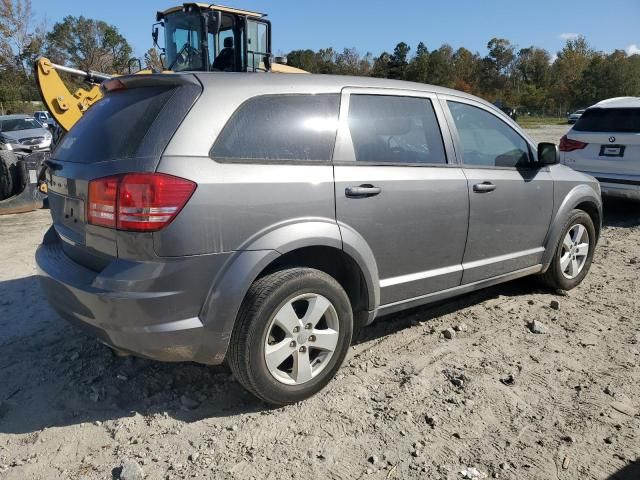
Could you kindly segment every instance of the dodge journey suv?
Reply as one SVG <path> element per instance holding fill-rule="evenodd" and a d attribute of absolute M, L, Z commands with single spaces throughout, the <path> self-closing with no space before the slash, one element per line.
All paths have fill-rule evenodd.
<path fill-rule="evenodd" d="M 124 76 L 104 83 L 105 98 L 92 107 L 58 145 L 48 163 L 47 179 L 53 224 L 36 254 L 44 292 L 57 313 L 117 350 L 159 360 L 219 364 L 226 361 L 241 384 L 262 400 L 277 405 L 301 401 L 322 389 L 333 377 L 347 354 L 354 329 L 371 323 L 375 317 L 455 296 L 527 275 L 538 275 L 553 288 L 572 289 L 587 275 L 601 226 L 601 199 L 597 180 L 559 164 L 555 144 L 535 145 L 510 118 L 487 102 L 461 92 L 420 84 L 363 78 L 306 75 L 190 74 Z"/>

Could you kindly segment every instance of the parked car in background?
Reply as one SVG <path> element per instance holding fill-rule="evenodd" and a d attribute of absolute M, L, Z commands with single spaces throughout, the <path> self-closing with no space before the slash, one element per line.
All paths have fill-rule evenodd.
<path fill-rule="evenodd" d="M 33 117 L 26 115 L 14 115 L 0 116 L 0 150 L 8 150 L 13 151 L 18 155 L 28 154 L 33 152 L 49 150 L 53 137 L 51 132 Z"/>
<path fill-rule="evenodd" d="M 35 111 L 33 117 L 41 123 L 48 126 L 50 129 L 54 126 L 56 122 L 48 111 Z"/>
<path fill-rule="evenodd" d="M 620 97 L 602 101 L 587 109 L 577 122 L 561 140 L 559 145 L 561 162 L 579 171 L 590 174 L 599 180 L 603 194 L 640 200 L 640 97 Z"/>
<path fill-rule="evenodd" d="M 585 111 L 585 109 L 579 109 L 574 112 L 569 114 L 567 117 L 567 123 L 570 124 L 574 124 L 582 115 Z"/>
<path fill-rule="evenodd" d="M 278 405 L 298 402 L 318 392 L 332 379 L 347 354 L 355 328 L 369 324 L 377 317 L 528 275 L 539 275 L 551 288 L 574 289 L 587 275 L 601 227 L 601 200 L 597 180 L 559 164 L 555 144 L 535 144 L 510 117 L 483 100 L 461 92 L 423 84 L 358 77 L 315 75 L 194 74 L 122 76 L 104 84 L 106 98 L 90 109 L 59 143 L 48 162 L 49 200 L 53 223 L 36 255 L 44 293 L 59 314 L 116 349 L 164 361 L 227 362 L 242 385 L 264 401 Z"/>

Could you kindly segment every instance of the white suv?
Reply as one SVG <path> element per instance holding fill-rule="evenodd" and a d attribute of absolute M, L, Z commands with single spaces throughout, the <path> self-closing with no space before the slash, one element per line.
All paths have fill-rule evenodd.
<path fill-rule="evenodd" d="M 603 195 L 615 196 L 640 200 L 640 97 L 619 97 L 602 101 L 588 108 L 567 134 L 562 137 L 559 147 L 561 162 L 579 171 L 590 174 L 599 180 Z"/>

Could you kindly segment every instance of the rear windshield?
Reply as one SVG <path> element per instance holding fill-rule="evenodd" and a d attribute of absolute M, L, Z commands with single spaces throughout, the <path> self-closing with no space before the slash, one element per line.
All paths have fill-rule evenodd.
<path fill-rule="evenodd" d="M 111 92 L 89 109 L 79 122 L 69 131 L 54 152 L 54 156 L 57 160 L 81 163 L 94 163 L 111 160 L 136 158 L 141 156 L 140 148 L 147 133 L 164 106 L 177 89 L 164 87 L 148 87 L 128 89 Z"/>
<path fill-rule="evenodd" d="M 640 133 L 640 109 L 635 108 L 605 109 L 595 108 L 586 110 L 577 122 L 573 128 L 575 131 L 590 132 L 606 132 L 635 133 Z"/>

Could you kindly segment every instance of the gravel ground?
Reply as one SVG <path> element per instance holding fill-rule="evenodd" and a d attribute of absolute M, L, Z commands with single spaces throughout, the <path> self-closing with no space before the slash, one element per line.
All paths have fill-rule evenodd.
<path fill-rule="evenodd" d="M 558 144 L 561 138 L 572 126 L 567 124 L 565 125 L 544 125 L 534 128 L 528 128 L 527 132 L 536 142 L 549 142 Z"/>
<path fill-rule="evenodd" d="M 605 227 L 590 274 L 581 286 L 565 295 L 538 288 L 531 278 L 520 280 L 437 305 L 385 318 L 361 332 L 337 378 L 321 394 L 304 403 L 272 410 L 243 391 L 223 366 L 214 368 L 192 364 L 164 364 L 136 358 L 117 358 L 103 346 L 59 320 L 40 295 L 32 255 L 50 221 L 47 210 L 0 218 L 0 427 L 0 479 L 176 479 L 180 478 L 255 479 L 309 478 L 354 479 L 428 478 L 433 479 L 490 478 L 513 479 L 640 479 L 640 275 L 640 215 L 637 203 L 607 203 Z M 559 139 L 563 126 L 530 130 L 535 139 Z M 535 319 L 546 333 L 533 334 L 527 324 Z M 441 334 L 448 327 L 458 330 L 450 341 Z"/>

